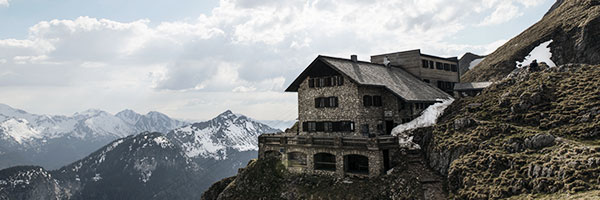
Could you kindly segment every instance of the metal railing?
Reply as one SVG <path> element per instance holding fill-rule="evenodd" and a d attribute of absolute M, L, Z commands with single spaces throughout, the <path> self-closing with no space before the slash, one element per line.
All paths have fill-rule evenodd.
<path fill-rule="evenodd" d="M 259 136 L 259 144 L 286 146 L 314 146 L 318 147 L 341 148 L 371 149 L 385 149 L 398 147 L 398 138 L 394 136 L 379 136 L 371 138 L 363 137 L 346 137 L 324 136 L 288 136 L 273 134 L 264 134 Z"/>

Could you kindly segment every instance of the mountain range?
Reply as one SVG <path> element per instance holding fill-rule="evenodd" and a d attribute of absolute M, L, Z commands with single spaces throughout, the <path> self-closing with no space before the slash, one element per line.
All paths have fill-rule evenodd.
<path fill-rule="evenodd" d="M 88 156 L 55 170 L 49 170 L 36 166 L 18 166 L 0 170 L 0 199 L 38 199 L 42 198 L 53 199 L 198 199 L 204 190 L 214 182 L 220 179 L 234 174 L 252 158 L 256 158 L 258 146 L 257 136 L 261 134 L 280 131 L 242 115 L 233 113 L 229 110 L 208 121 L 190 124 L 169 131 L 165 134 L 157 132 L 145 132 L 114 140 L 95 151 Z M 130 112 L 122 113 L 116 116 L 135 116 Z M 138 121 L 134 124 L 145 124 Z M 127 117 L 124 119 L 135 119 L 132 117 Z"/>
<path fill-rule="evenodd" d="M 4 168 L 19 165 L 39 165 L 48 169 L 55 169 L 85 156 L 111 141 L 120 138 L 146 131 L 164 133 L 190 123 L 172 119 L 161 113 L 152 111 L 143 116 L 131 110 L 125 110 L 113 115 L 104 111 L 91 109 L 68 116 L 56 115 L 42 115 L 32 114 L 22 110 L 13 108 L 7 105 L 0 104 L 0 168 Z"/>

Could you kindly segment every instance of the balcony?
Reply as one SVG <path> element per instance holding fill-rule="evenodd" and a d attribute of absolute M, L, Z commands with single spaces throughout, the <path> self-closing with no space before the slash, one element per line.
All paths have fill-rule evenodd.
<path fill-rule="evenodd" d="M 365 149 L 374 150 L 396 148 L 398 147 L 398 138 L 394 136 L 378 136 L 373 138 L 361 137 L 345 137 L 323 136 L 288 136 L 273 134 L 264 134 L 259 136 L 259 144 L 267 145 L 286 146 L 312 147 L 331 148 L 358 149 Z"/>

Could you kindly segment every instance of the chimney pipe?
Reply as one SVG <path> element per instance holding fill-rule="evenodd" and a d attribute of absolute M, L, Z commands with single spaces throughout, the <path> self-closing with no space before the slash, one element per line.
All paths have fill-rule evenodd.
<path fill-rule="evenodd" d="M 357 62 L 358 60 L 357 59 L 357 55 L 351 55 L 351 59 L 353 62 Z"/>

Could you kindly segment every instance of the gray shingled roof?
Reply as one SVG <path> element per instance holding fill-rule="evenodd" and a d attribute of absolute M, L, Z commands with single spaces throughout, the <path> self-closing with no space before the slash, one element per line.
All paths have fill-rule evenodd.
<path fill-rule="evenodd" d="M 452 97 L 443 91 L 428 84 L 422 81 L 418 78 L 400 68 L 394 67 L 387 67 L 383 65 L 360 61 L 356 62 L 348 59 L 338 58 L 324 56 L 320 56 L 316 59 L 325 63 L 337 71 L 346 75 L 360 85 L 381 86 L 386 88 L 406 101 L 423 102 L 432 102 L 450 98 Z M 294 84 L 299 84 L 298 80 L 302 81 L 305 77 L 298 77 L 297 81 L 294 81 L 290 87 L 291 89 Z M 289 89 L 288 89 L 288 91 L 294 91 Z"/>
<path fill-rule="evenodd" d="M 471 90 L 481 90 L 490 86 L 494 82 L 469 82 L 467 83 L 456 83 L 454 87 L 454 90 L 458 91 Z"/>

